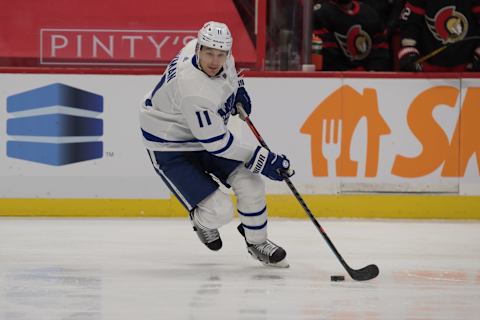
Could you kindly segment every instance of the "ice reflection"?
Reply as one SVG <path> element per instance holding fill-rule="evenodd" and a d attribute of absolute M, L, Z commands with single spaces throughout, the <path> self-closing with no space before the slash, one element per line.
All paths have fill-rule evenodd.
<path fill-rule="evenodd" d="M 77 319 L 94 320 L 101 319 L 101 291 L 102 283 L 100 278 L 91 276 L 96 272 L 88 271 L 85 276 L 84 271 L 53 266 L 21 270 L 12 270 L 5 274 L 3 291 L 4 295 L 4 319 L 14 320 L 33 319 Z"/>
<path fill-rule="evenodd" d="M 235 271 L 221 268 L 217 266 L 217 268 L 211 268 L 208 276 L 202 281 L 198 283 L 194 291 L 188 306 L 190 310 L 189 315 L 189 320 L 197 319 L 220 318 L 225 314 L 225 310 L 229 310 L 232 319 L 245 320 L 263 320 L 270 319 L 272 311 L 275 313 L 268 301 L 272 298 L 284 294 L 283 289 L 286 284 L 284 275 L 272 273 L 272 269 L 255 268 L 256 273 L 238 271 L 238 275 L 234 275 Z M 189 272 L 184 272 L 183 278 L 187 278 L 190 276 Z"/>

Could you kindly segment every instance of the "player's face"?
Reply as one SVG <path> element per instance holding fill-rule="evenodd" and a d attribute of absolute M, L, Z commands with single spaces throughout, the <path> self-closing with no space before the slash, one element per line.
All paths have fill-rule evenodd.
<path fill-rule="evenodd" d="M 220 50 L 206 47 L 201 47 L 199 54 L 200 65 L 202 69 L 205 73 L 210 76 L 215 76 L 220 70 L 224 64 L 227 58 L 227 51 Z"/>

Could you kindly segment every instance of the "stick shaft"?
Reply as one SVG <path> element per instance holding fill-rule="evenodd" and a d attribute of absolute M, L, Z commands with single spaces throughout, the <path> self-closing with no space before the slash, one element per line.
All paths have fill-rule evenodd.
<path fill-rule="evenodd" d="M 470 36 L 456 42 L 446 44 L 421 57 L 415 62 L 420 64 L 435 56 L 443 51 L 448 48 L 457 44 L 468 41 L 476 40 L 480 40 L 480 36 Z"/>
<path fill-rule="evenodd" d="M 448 46 L 443 46 L 439 48 L 438 48 L 435 50 L 418 59 L 418 60 L 415 62 L 420 64 L 422 63 L 434 56 L 445 50 Z"/>

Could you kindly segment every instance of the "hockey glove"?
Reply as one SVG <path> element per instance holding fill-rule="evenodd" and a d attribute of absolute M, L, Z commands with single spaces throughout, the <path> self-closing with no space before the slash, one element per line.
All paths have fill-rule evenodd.
<path fill-rule="evenodd" d="M 294 174 L 294 170 L 290 170 L 290 162 L 285 155 L 278 155 L 270 151 L 265 148 L 258 146 L 255 151 L 252 157 L 245 165 L 247 169 L 254 173 L 260 173 L 272 180 L 281 181 L 286 177 L 290 177 Z"/>
<path fill-rule="evenodd" d="M 423 71 L 421 66 L 417 61 L 420 57 L 419 51 L 414 47 L 404 47 L 398 52 L 400 70 L 402 71 L 413 72 L 419 72 Z"/>
<path fill-rule="evenodd" d="M 251 104 L 251 100 L 244 86 L 243 79 L 239 79 L 239 87 L 237 90 L 235 97 L 233 113 L 231 114 L 235 115 L 239 113 L 236 107 L 237 103 L 240 103 L 247 114 L 248 115 L 250 115 L 252 107 Z"/>

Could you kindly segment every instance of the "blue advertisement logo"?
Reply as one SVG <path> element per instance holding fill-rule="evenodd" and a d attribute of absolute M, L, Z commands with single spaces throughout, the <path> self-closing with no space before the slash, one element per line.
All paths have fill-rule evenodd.
<path fill-rule="evenodd" d="M 7 98 L 7 112 L 14 117 L 7 120 L 7 134 L 11 137 L 7 144 L 7 157 L 36 162 L 49 165 L 58 166 L 101 158 L 103 154 L 103 142 L 98 140 L 103 136 L 103 120 L 95 118 L 103 112 L 103 96 L 59 83 L 49 85 L 13 95 Z"/>

